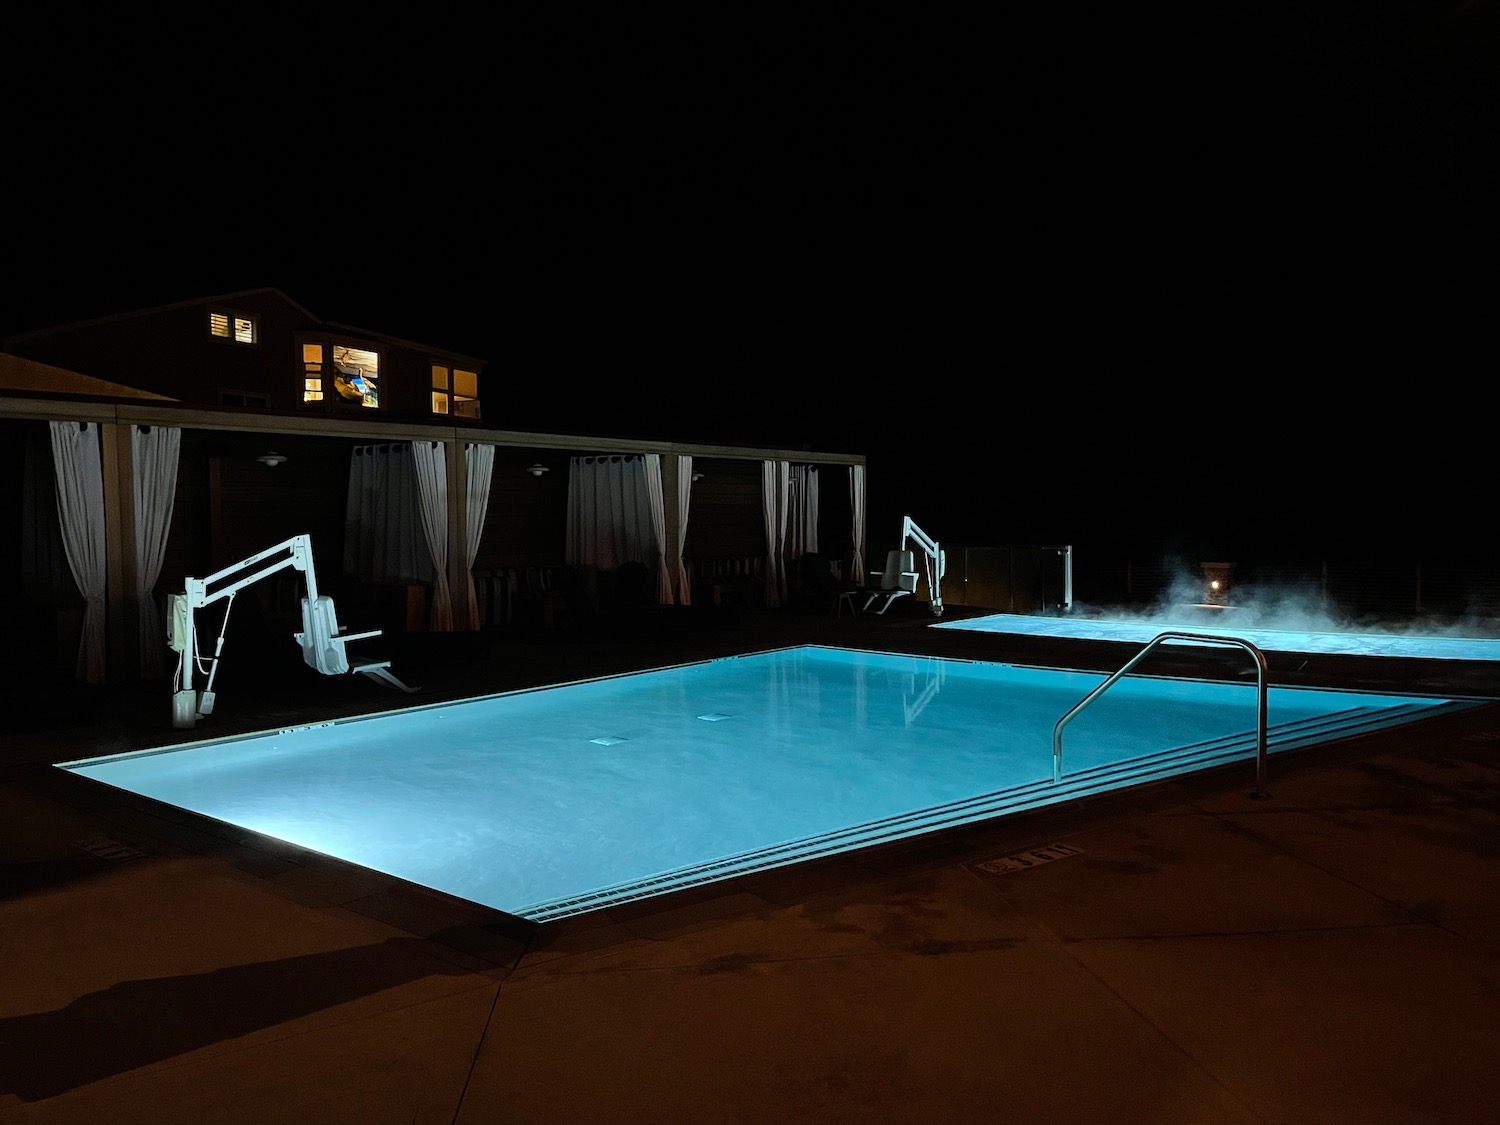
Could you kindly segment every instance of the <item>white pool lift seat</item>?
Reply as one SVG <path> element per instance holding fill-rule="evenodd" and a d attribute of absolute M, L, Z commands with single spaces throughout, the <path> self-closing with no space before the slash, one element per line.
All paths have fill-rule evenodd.
<path fill-rule="evenodd" d="M 895 600 L 915 593 L 920 575 L 914 568 L 914 552 L 901 550 L 891 550 L 887 554 L 884 572 L 870 572 L 871 577 L 879 577 L 881 586 L 870 591 L 862 611 L 868 612 L 878 599 L 883 599 L 877 613 L 883 615 Z"/>
<path fill-rule="evenodd" d="M 409 693 L 419 690 L 405 684 L 391 672 L 389 660 L 351 660 L 346 646 L 351 642 L 380 637 L 382 629 L 349 634 L 339 625 L 333 600 L 326 595 L 310 599 L 305 596 L 301 601 L 303 628 L 296 636 L 307 664 L 322 674 L 337 675 L 353 672 Z"/>

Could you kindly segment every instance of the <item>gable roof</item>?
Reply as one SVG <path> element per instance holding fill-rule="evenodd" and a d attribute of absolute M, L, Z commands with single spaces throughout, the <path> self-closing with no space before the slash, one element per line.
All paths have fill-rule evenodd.
<path fill-rule="evenodd" d="M 68 332 L 81 328 L 113 323 L 185 308 L 209 305 L 233 306 L 251 297 L 274 297 L 290 307 L 301 319 L 334 331 L 341 331 L 396 346 L 437 354 L 466 365 L 482 367 L 486 360 L 430 343 L 419 343 L 387 333 L 358 326 L 324 320 L 280 290 L 271 286 L 191 299 L 115 313 L 85 320 L 68 322 L 5 337 L 0 346 L 12 341 L 25 341 Z"/>
<path fill-rule="evenodd" d="M 67 322 L 6 337 L 7 341 L 28 340 L 71 331 L 82 327 L 113 323 L 199 305 L 232 304 L 251 296 L 271 296 L 285 303 L 307 320 L 322 323 L 315 315 L 280 290 L 268 287 L 177 301 L 155 306 L 124 311 L 79 321 Z"/>
<path fill-rule="evenodd" d="M 0 353 L 0 390 L 96 397 L 131 398 L 164 401 L 179 401 L 166 396 L 134 388 L 5 353 Z"/>

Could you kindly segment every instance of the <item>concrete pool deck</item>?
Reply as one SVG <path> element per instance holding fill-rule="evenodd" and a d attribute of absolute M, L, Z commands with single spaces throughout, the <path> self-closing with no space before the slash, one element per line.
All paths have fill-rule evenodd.
<path fill-rule="evenodd" d="M 1223 770 L 536 927 L 335 861 L 203 825 L 66 776 L 50 763 L 186 738 L 192 739 L 806 642 L 1112 670 L 1132 650 L 924 628 L 934 620 L 919 606 L 883 617 L 748 612 L 704 628 L 679 624 L 575 640 L 565 634 L 468 646 L 458 656 L 415 638 L 393 669 L 425 694 L 398 698 L 355 676 L 337 681 L 271 673 L 256 684 L 222 672 L 217 713 L 193 732 L 171 731 L 167 688 L 21 693 L 0 738 L 0 964 L 0 1123 L 423 1123 L 999 1122 L 1492 1122 L 1500 1092 L 1500 703 L 1271 760 L 1267 800 L 1251 799 L 1252 770 Z M 1500 677 L 1489 667 L 1272 659 L 1274 681 L 1500 697 Z"/>

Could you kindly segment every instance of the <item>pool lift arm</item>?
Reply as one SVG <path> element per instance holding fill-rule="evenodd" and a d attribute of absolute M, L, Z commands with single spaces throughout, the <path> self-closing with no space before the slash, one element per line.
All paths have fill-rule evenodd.
<path fill-rule="evenodd" d="M 351 634 L 338 625 L 332 599 L 318 594 L 309 535 L 300 534 L 204 578 L 185 578 L 183 593 L 170 595 L 167 628 L 169 646 L 181 655 L 173 695 L 173 726 L 189 727 L 212 712 L 215 700 L 214 685 L 233 599 L 239 591 L 282 570 L 293 569 L 302 572 L 307 590 L 301 602 L 303 629 L 294 636 L 302 648 L 305 662 L 322 674 L 334 675 L 352 671 L 407 692 L 414 691 L 389 672 L 389 661 L 357 662 L 351 665 L 345 647 L 349 642 L 380 636 L 381 629 Z M 198 610 L 221 600 L 228 602 L 212 656 L 204 658 L 198 651 L 194 614 Z M 205 658 L 208 664 L 207 679 L 202 692 L 193 689 L 194 668 L 202 671 Z"/>
<path fill-rule="evenodd" d="M 943 612 L 941 593 L 941 580 L 945 571 L 946 556 L 936 541 L 914 523 L 909 515 L 904 517 L 900 549 L 905 552 L 908 548 L 908 540 L 914 540 L 922 549 L 926 559 L 926 574 L 931 611 L 934 616 L 941 616 Z"/>

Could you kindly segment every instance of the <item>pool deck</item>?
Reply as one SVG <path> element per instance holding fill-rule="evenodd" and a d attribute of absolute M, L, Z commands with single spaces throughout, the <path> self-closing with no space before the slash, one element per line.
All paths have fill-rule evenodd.
<path fill-rule="evenodd" d="M 250 678 L 225 662 L 215 714 L 191 731 L 172 730 L 167 686 L 12 685 L 0 746 L 0 1123 L 393 1125 L 817 1123 L 1246 1123 L 1288 1125 L 1493 1123 L 1500 1114 L 1500 702 L 1271 760 L 1266 800 L 1253 799 L 1253 769 L 1228 769 L 539 926 L 138 801 L 52 769 L 53 762 L 803 643 L 1113 670 L 1134 648 L 924 627 L 935 620 L 919 605 L 854 618 L 792 612 L 658 615 L 598 634 L 404 639 L 392 669 L 423 692 L 407 698 L 361 678 L 302 677 L 293 646 L 286 666 Z M 1500 667 L 1272 655 L 1271 682 L 1500 698 Z M 1243 653 L 1218 656 L 1224 676 L 1245 675 Z M 1058 843 L 1028 867 L 1012 858 Z"/>

